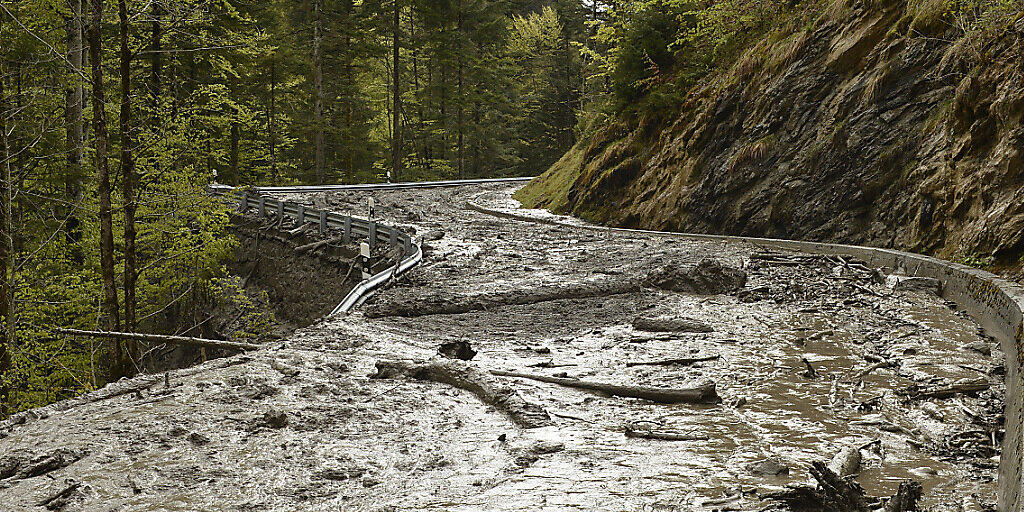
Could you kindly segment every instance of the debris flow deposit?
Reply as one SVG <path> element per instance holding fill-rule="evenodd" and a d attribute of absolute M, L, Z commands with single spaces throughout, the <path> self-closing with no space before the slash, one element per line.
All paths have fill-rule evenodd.
<path fill-rule="evenodd" d="M 362 217 L 372 196 L 377 220 L 412 232 L 423 243 L 424 262 L 374 294 L 353 314 L 322 319 L 284 340 L 188 369 L 116 383 L 90 399 L 22 414 L 0 426 L 0 510 L 318 510 L 386 511 L 571 510 L 630 511 L 895 510 L 980 511 L 992 506 L 1003 426 L 1004 358 L 996 341 L 938 294 L 940 283 L 869 266 L 853 258 L 774 252 L 750 243 L 687 240 L 552 225 L 550 212 L 518 209 L 509 184 L 412 190 L 277 194 L 281 198 Z M 467 207 L 470 201 L 485 208 L 535 217 L 536 223 L 489 214 Z M 329 293 L 310 281 L 310 293 Z"/>

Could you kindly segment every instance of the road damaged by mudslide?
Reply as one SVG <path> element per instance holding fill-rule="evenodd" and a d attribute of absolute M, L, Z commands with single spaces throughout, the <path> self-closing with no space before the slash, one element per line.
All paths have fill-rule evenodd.
<path fill-rule="evenodd" d="M 379 220 L 413 230 L 424 240 L 424 263 L 369 299 L 357 314 L 326 319 L 266 348 L 153 378 L 68 407 L 45 409 L 0 427 L 0 502 L 5 510 L 436 510 L 819 510 L 847 505 L 871 509 L 902 490 L 903 498 L 922 490 L 921 505 L 934 510 L 982 510 L 994 502 L 1003 408 L 1003 358 L 997 342 L 937 294 L 933 281 L 900 277 L 847 258 L 773 252 L 749 243 L 687 240 L 551 226 L 548 212 L 518 211 L 542 222 L 512 220 L 466 208 L 467 200 L 495 210 L 516 211 L 508 185 L 436 189 L 289 195 L 287 199 L 362 215 L 372 194 Z"/>

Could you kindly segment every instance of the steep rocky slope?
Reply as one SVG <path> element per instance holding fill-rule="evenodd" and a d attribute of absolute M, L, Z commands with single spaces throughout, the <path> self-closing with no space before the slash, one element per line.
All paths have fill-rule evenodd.
<path fill-rule="evenodd" d="M 1006 19 L 984 33 L 962 36 L 941 13 L 943 2 L 839 0 L 803 31 L 773 42 L 767 40 L 751 48 L 733 67 L 690 92 L 682 111 L 669 122 L 617 120 L 596 129 L 551 169 L 517 196 L 529 207 L 545 207 L 608 224 L 656 229 L 781 237 L 889 246 L 936 254 L 969 263 L 1017 264 L 1024 250 L 1024 125 L 1024 18 Z"/>

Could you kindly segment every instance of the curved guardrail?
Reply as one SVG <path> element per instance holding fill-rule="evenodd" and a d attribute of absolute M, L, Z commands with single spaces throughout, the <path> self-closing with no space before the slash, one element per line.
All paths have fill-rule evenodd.
<path fill-rule="evenodd" d="M 578 224 L 547 218 L 536 218 L 505 210 L 498 210 L 483 206 L 471 199 L 467 203 L 468 208 L 488 215 L 524 221 L 584 230 L 676 238 L 681 239 L 749 243 L 765 248 L 833 255 L 852 255 L 876 267 L 899 269 L 909 275 L 935 278 L 943 282 L 943 296 L 971 315 L 977 322 L 999 338 L 1006 358 L 1006 387 L 1005 432 L 1001 452 L 998 487 L 998 510 L 1006 512 L 1019 512 L 1024 510 L 1024 477 L 1022 473 L 1022 434 L 1024 430 L 1024 417 L 1022 413 L 1022 393 L 1024 389 L 1024 287 L 986 271 L 926 256 L 896 250 L 848 245 L 737 236 L 679 233 Z"/>
<path fill-rule="evenodd" d="M 379 223 L 371 219 L 363 219 L 326 210 L 320 210 L 289 201 L 281 201 L 261 194 L 251 195 L 248 191 L 222 185 L 212 185 L 211 189 L 213 193 L 235 202 L 239 213 L 245 213 L 254 208 L 262 220 L 270 214 L 280 222 L 291 219 L 297 227 L 309 223 L 317 224 L 320 235 L 326 235 L 329 230 L 340 231 L 345 244 L 363 238 L 370 246 L 371 250 L 382 244 L 386 244 L 399 251 L 396 264 L 358 283 L 337 307 L 332 310 L 330 316 L 349 313 L 383 284 L 412 268 L 421 261 L 423 256 L 421 247 L 415 243 L 411 236 L 394 227 Z"/>

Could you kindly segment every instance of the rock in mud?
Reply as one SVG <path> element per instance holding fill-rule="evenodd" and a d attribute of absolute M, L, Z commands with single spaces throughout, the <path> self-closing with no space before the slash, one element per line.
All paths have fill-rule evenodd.
<path fill-rule="evenodd" d="M 678 292 L 714 295 L 733 292 L 743 288 L 747 280 L 746 272 L 738 268 L 728 266 L 717 260 L 711 259 L 705 259 L 694 265 L 665 265 L 655 270 L 650 277 L 652 285 L 661 289 Z"/>
<path fill-rule="evenodd" d="M 776 476 L 789 474 L 790 468 L 779 456 L 770 456 L 762 460 L 748 464 L 747 468 L 752 474 L 760 476 Z"/>
<path fill-rule="evenodd" d="M 472 360 L 479 353 L 471 347 L 470 343 L 463 341 L 455 341 L 453 342 L 445 342 L 438 347 L 438 354 L 450 359 L 457 359 L 465 361 Z"/>
<path fill-rule="evenodd" d="M 0 479 L 12 478 L 17 480 L 30 478 L 43 475 L 68 466 L 82 458 L 86 452 L 65 448 L 59 448 L 50 452 L 30 458 L 27 454 L 22 453 L 0 458 Z"/>
<path fill-rule="evenodd" d="M 886 284 L 891 290 L 896 291 L 927 293 L 931 293 L 937 295 L 941 295 L 942 285 L 940 281 L 936 279 L 924 277 L 914 277 L 898 275 L 889 275 L 886 280 Z"/>
<path fill-rule="evenodd" d="M 423 239 L 425 241 L 436 241 L 442 239 L 446 236 L 445 232 L 441 230 L 433 230 L 424 234 Z"/>
<path fill-rule="evenodd" d="M 565 450 L 564 443 L 553 441 L 538 441 L 528 446 L 516 448 L 511 451 L 516 464 L 522 467 L 528 466 L 539 460 L 541 456 L 555 453 Z"/>
<path fill-rule="evenodd" d="M 192 432 L 188 437 L 189 441 L 196 446 L 203 446 L 210 443 L 210 439 L 206 435 L 196 432 Z"/>
<path fill-rule="evenodd" d="M 287 413 L 279 409 L 271 408 L 265 412 L 262 421 L 262 425 L 275 429 L 279 429 L 287 426 L 289 419 Z"/>
<path fill-rule="evenodd" d="M 714 328 L 704 323 L 694 319 L 683 317 L 661 317 L 639 316 L 633 320 L 632 325 L 635 330 L 649 332 L 683 332 L 706 333 L 713 332 Z"/>

